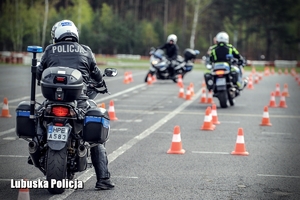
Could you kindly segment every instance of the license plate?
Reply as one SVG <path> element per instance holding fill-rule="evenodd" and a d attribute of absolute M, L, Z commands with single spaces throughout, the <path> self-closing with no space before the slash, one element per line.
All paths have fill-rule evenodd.
<path fill-rule="evenodd" d="M 69 129 L 69 127 L 59 126 L 54 126 L 51 125 L 49 126 L 48 127 L 47 139 L 49 140 L 56 141 L 67 141 L 68 137 Z"/>
<path fill-rule="evenodd" d="M 224 78 L 219 78 L 216 80 L 216 84 L 217 86 L 226 85 L 226 79 Z"/>

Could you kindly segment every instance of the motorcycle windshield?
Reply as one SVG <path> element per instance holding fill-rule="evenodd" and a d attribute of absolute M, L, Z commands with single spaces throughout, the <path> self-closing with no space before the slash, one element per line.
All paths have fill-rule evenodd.
<path fill-rule="evenodd" d="M 162 59 L 164 55 L 164 51 L 160 49 L 157 49 L 154 53 L 153 55 L 157 58 Z"/>

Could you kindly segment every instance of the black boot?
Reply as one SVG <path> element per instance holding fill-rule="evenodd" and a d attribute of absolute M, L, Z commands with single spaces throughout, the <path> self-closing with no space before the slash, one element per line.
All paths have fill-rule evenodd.
<path fill-rule="evenodd" d="M 95 188 L 103 190 L 108 190 L 113 189 L 115 185 L 110 180 L 110 174 L 108 170 L 108 163 L 106 151 L 105 146 L 100 144 L 96 146 L 91 148 L 91 158 L 93 166 L 94 166 L 97 180 Z"/>

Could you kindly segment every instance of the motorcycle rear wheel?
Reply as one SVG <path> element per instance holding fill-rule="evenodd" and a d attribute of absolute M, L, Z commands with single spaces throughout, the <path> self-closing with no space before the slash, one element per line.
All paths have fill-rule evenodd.
<path fill-rule="evenodd" d="M 51 187 L 51 180 L 55 179 L 57 181 L 61 181 L 66 178 L 67 172 L 67 146 L 62 149 L 58 151 L 52 150 L 50 147 L 47 152 L 47 158 L 46 175 L 46 179 L 48 182 L 49 186 L 48 191 L 52 194 L 61 194 L 66 190 L 63 188 L 59 188 L 55 185 L 54 187 Z"/>

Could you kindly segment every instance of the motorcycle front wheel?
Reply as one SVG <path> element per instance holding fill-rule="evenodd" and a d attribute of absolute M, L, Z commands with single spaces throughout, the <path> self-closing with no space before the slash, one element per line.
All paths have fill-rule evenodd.
<path fill-rule="evenodd" d="M 61 181 L 66 178 L 67 172 L 67 146 L 62 149 L 58 151 L 53 150 L 50 148 L 48 149 L 47 156 L 46 176 L 46 180 L 48 181 L 49 185 L 48 191 L 52 194 L 60 194 L 64 192 L 65 190 L 64 188 L 60 188 L 55 185 L 54 184 L 52 188 L 51 182 L 52 180 Z"/>

